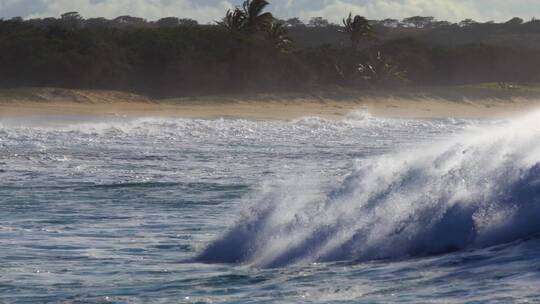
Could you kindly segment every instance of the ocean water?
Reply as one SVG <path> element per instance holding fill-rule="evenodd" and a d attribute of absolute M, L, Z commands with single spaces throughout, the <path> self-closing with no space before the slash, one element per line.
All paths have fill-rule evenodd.
<path fill-rule="evenodd" d="M 380 119 L 359 111 L 337 122 L 312 117 L 289 122 L 272 121 L 169 119 L 158 118 L 34 117 L 0 120 L 0 303 L 540 303 L 540 112 L 509 120 L 414 120 Z"/>

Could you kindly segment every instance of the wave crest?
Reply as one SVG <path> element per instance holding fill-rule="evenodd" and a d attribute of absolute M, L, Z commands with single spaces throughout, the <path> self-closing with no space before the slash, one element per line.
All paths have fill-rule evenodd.
<path fill-rule="evenodd" d="M 492 127 L 447 142 L 434 144 L 433 148 L 373 158 L 361 161 L 345 180 L 326 194 L 315 196 L 305 194 L 306 188 L 293 184 L 277 186 L 263 193 L 253 207 L 244 213 L 235 226 L 205 249 L 196 259 L 201 262 L 214 263 L 244 263 L 262 267 L 278 267 L 296 263 L 339 261 L 357 261 L 427 255 L 469 248 L 490 246 L 540 233 L 540 131 L 536 125 L 540 117 L 538 113 L 498 127 Z"/>

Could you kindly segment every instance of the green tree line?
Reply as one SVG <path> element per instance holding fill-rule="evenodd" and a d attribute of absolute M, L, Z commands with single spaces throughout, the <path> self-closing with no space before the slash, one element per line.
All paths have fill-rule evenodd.
<path fill-rule="evenodd" d="M 151 22 L 135 17 L 123 16 L 110 20 L 102 18 L 83 19 L 76 11 L 63 14 L 60 18 L 0 20 L 0 87 L 40 86 L 75 88 L 126 90 L 159 97 L 231 93 L 248 91 L 307 90 L 315 86 L 346 86 L 360 88 L 417 85 L 447 85 L 486 82 L 535 82 L 540 80 L 540 48 L 531 43 L 525 45 L 512 42 L 519 37 L 525 37 L 531 41 L 540 40 L 540 21 L 513 19 L 505 23 L 479 23 L 469 20 L 454 24 L 438 21 L 430 17 L 413 17 L 400 21 L 390 19 L 375 21 L 351 14 L 344 17 L 341 25 L 332 24 L 322 18 L 314 18 L 306 25 L 297 18 L 279 20 L 266 11 L 268 2 L 264 0 L 246 0 L 244 4 L 224 13 L 224 18 L 215 24 L 201 25 L 194 20 L 171 17 Z"/>

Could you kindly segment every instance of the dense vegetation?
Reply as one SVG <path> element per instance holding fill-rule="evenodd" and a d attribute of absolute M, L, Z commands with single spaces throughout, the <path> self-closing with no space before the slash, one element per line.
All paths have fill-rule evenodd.
<path fill-rule="evenodd" d="M 127 90 L 159 97 L 208 94 L 247 91 L 302 90 L 318 86 L 340 85 L 358 88 L 415 84 L 422 85 L 447 85 L 486 82 L 540 82 L 540 21 L 532 20 L 528 22 L 515 18 L 505 23 L 477 23 L 469 19 L 457 24 L 436 20 L 430 17 L 412 17 L 401 21 L 389 19 L 380 21 L 368 20 L 360 16 L 346 15 L 342 25 L 332 24 L 322 18 L 313 18 L 307 25 L 298 19 L 279 20 L 264 11 L 267 1 L 253 0 L 227 13 L 222 21 L 213 25 L 199 25 L 196 21 L 171 17 L 152 22 L 125 15 L 110 21 L 102 18 L 84 19 L 74 12 L 64 14 L 61 18 L 0 20 L 0 87 L 41 86 Z"/>

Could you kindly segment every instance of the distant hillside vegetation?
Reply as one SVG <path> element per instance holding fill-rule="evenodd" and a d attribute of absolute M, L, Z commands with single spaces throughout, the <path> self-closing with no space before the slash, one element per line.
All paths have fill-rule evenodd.
<path fill-rule="evenodd" d="M 81 89 L 102 89 L 131 91 L 157 97 L 183 96 L 258 91 L 300 91 L 322 86 L 336 86 L 366 89 L 415 85 L 460 85 L 478 83 L 497 83 L 504 89 L 514 82 L 524 83 L 540 82 L 540 20 L 527 21 L 515 18 L 505 23 L 478 23 L 470 19 L 454 24 L 429 17 L 416 16 L 402 20 L 371 20 L 355 15 L 344 16 L 343 24 L 335 25 L 320 17 L 305 23 L 298 19 L 279 20 L 264 10 L 268 2 L 263 0 L 252 0 L 239 7 L 224 13 L 224 20 L 212 25 L 201 25 L 192 19 L 166 18 L 155 21 L 129 16 L 121 16 L 112 20 L 101 18 L 84 19 L 77 12 L 69 12 L 58 18 L 0 20 L 0 87 L 57 87 Z"/>

